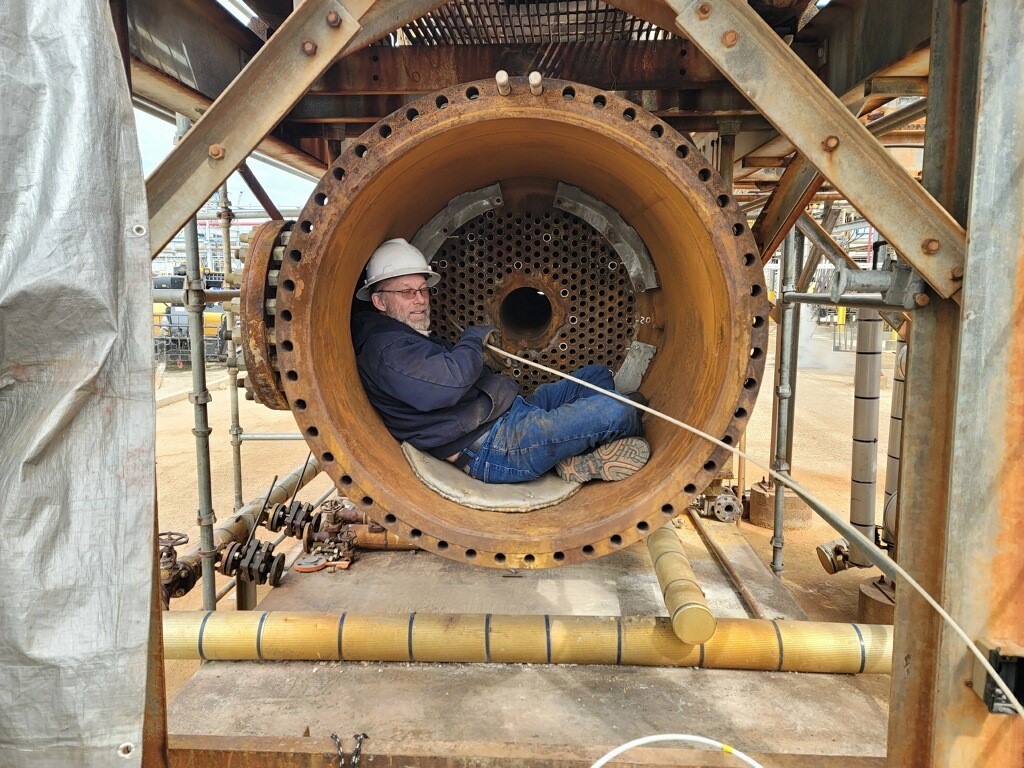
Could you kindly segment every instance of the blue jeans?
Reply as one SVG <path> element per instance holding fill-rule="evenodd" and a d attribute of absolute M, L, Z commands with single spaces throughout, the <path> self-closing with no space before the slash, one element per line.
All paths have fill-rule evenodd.
<path fill-rule="evenodd" d="M 568 380 L 543 384 L 529 397 L 517 396 L 508 412 L 496 421 L 468 466 L 471 477 L 490 483 L 514 483 L 534 480 L 551 470 L 558 462 L 586 452 L 612 440 L 641 434 L 641 413 L 637 409 Z M 589 365 L 575 372 L 574 376 L 607 390 L 615 391 L 612 373 L 605 366 Z"/>

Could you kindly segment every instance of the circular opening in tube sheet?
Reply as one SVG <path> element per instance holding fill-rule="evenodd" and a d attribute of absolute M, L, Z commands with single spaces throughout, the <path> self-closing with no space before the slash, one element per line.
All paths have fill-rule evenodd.
<path fill-rule="evenodd" d="M 512 291 L 502 300 L 500 310 L 500 319 L 503 327 L 520 336 L 537 336 L 547 330 L 552 318 L 552 306 L 544 292 L 533 288 L 523 287 Z"/>
<path fill-rule="evenodd" d="M 542 95 L 532 95 L 524 78 L 512 78 L 512 95 L 498 98 L 491 82 L 466 83 L 417 100 L 384 119 L 394 130 L 385 140 L 373 126 L 355 143 L 368 148 L 360 158 L 352 147 L 336 160 L 301 213 L 288 245 L 302 258 L 264 261 L 278 284 L 294 284 L 296 290 L 263 291 L 264 306 L 241 322 L 261 326 L 274 347 L 268 388 L 277 388 L 281 402 L 306 404 L 296 412 L 313 453 L 334 457 L 325 469 L 351 499 L 372 498 L 365 512 L 400 538 L 417 538 L 424 548 L 450 558 L 496 568 L 538 568 L 568 565 L 618 550 L 659 527 L 712 481 L 727 452 L 657 419 L 646 419 L 645 436 L 653 447 L 649 463 L 623 482 L 590 482 L 563 502 L 522 515 L 476 510 L 441 497 L 416 479 L 397 441 L 391 439 L 360 385 L 349 324 L 366 260 L 381 241 L 398 236 L 411 240 L 436 217 L 450 219 L 428 255 L 441 278 L 431 299 L 433 330 L 446 338 L 457 338 L 459 325 L 497 324 L 508 350 L 566 372 L 593 362 L 608 366 L 620 381 L 637 384 L 653 406 L 715 435 L 739 435 L 744 428 L 764 374 L 765 355 L 751 356 L 750 349 L 767 349 L 767 324 L 753 325 L 750 318 L 768 315 L 761 264 L 744 258 L 757 250 L 745 218 L 719 177 L 707 169 L 699 153 L 676 153 L 687 140 L 649 114 L 619 97 L 579 84 L 547 79 Z M 544 380 L 529 366 L 519 366 L 520 391 L 529 392 Z M 457 214 L 449 213 L 464 195 L 500 187 Z M 478 98 L 464 96 L 475 86 Z M 561 97 L 567 87 L 576 98 Z"/>

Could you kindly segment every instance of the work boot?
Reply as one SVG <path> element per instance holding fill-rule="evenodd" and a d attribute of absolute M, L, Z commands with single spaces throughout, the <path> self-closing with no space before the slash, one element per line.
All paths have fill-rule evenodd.
<path fill-rule="evenodd" d="M 645 465 L 650 455 L 650 447 L 645 439 L 637 437 L 628 437 L 615 440 L 600 446 L 595 450 L 559 462 L 555 467 L 557 474 L 567 482 L 584 482 L 595 479 L 610 481 L 622 480 L 634 474 Z"/>

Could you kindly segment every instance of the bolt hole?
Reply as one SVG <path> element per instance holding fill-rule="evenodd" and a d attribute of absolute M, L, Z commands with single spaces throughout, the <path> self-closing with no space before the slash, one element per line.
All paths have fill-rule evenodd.
<path fill-rule="evenodd" d="M 318 437 L 319 433 L 318 429 L 314 426 L 310 426 L 306 431 L 310 437 Z"/>
<path fill-rule="evenodd" d="M 471 86 L 466 90 L 465 95 L 468 100 L 476 100 L 479 96 L 479 91 L 475 86 Z"/>
<path fill-rule="evenodd" d="M 754 389 L 757 385 L 756 380 L 752 378 L 748 378 L 743 382 L 744 389 L 750 390 Z"/>
<path fill-rule="evenodd" d="M 334 457 L 333 453 L 329 452 L 324 452 L 322 455 L 322 459 L 325 463 L 329 463 L 334 461 Z"/>
<path fill-rule="evenodd" d="M 592 555 L 594 552 L 594 547 L 589 544 L 582 547 L 582 552 L 587 555 Z"/>
<path fill-rule="evenodd" d="M 507 559 L 505 554 L 499 552 L 494 555 L 495 562 L 500 563 L 504 563 Z"/>
<path fill-rule="evenodd" d="M 298 373 L 294 370 L 290 370 L 286 372 L 286 377 L 288 380 L 293 382 L 299 379 Z"/>
<path fill-rule="evenodd" d="M 594 106 L 598 108 L 604 108 L 607 103 L 607 98 L 603 95 L 598 95 L 594 97 L 593 102 Z"/>
<path fill-rule="evenodd" d="M 689 152 L 689 146 L 685 144 L 680 144 L 682 145 L 677 146 L 676 151 L 677 156 L 684 159 L 688 156 Z"/>
<path fill-rule="evenodd" d="M 674 508 L 672 504 L 667 503 L 662 506 L 661 511 L 666 514 L 671 514 L 674 512 Z M 687 493 L 692 493 L 697 489 L 692 484 L 688 484 L 683 490 Z"/>
<path fill-rule="evenodd" d="M 656 124 L 651 127 L 650 132 L 657 138 L 661 138 L 664 133 L 664 128 L 660 124 Z"/>
<path fill-rule="evenodd" d="M 704 470 L 709 471 L 714 471 L 717 467 L 717 462 L 710 460 L 704 464 Z"/>
<path fill-rule="evenodd" d="M 570 101 L 575 98 L 575 89 L 570 86 L 566 86 L 562 91 L 562 95 L 565 100 Z"/>
<path fill-rule="evenodd" d="M 637 530 L 644 532 L 648 531 L 650 526 L 646 521 L 642 521 L 636 525 Z"/>
<path fill-rule="evenodd" d="M 472 549 L 467 549 L 464 554 L 466 558 L 471 560 L 476 558 L 477 554 L 476 550 Z M 476 98 L 475 96 L 471 98 Z"/>
<path fill-rule="evenodd" d="M 415 108 L 411 108 L 406 111 L 406 117 L 408 121 L 412 121 L 418 118 L 419 112 Z"/>
<path fill-rule="evenodd" d="M 717 197 L 717 203 L 720 208 L 724 208 L 728 205 L 730 201 L 730 197 L 726 194 L 722 194 Z"/>
<path fill-rule="evenodd" d="M 351 485 L 353 481 L 352 477 L 348 475 L 343 475 L 340 479 L 341 484 L 346 486 Z"/>
<path fill-rule="evenodd" d="M 630 122 L 635 120 L 636 116 L 636 111 L 632 108 L 628 108 L 623 111 L 623 117 L 625 120 Z"/>
<path fill-rule="evenodd" d="M 364 496 L 361 501 L 364 506 L 372 506 L 374 502 L 373 498 L 368 496 Z"/>
<path fill-rule="evenodd" d="M 386 523 L 390 524 L 394 524 L 397 520 L 396 515 L 388 513 L 384 518 Z"/>
<path fill-rule="evenodd" d="M 527 554 L 524 558 L 524 563 L 528 565 L 532 565 L 535 561 L 535 556 L 532 554 Z"/>
<path fill-rule="evenodd" d="M 332 168 L 332 174 L 335 179 L 339 181 L 343 179 L 345 174 L 345 169 L 338 167 Z"/>
<path fill-rule="evenodd" d="M 723 436 L 721 441 L 727 445 L 733 445 L 734 441 L 733 437 L 729 435 L 724 435 L 726 436 Z"/>
<path fill-rule="evenodd" d="M 323 193 L 317 193 L 315 197 L 315 201 L 317 205 L 324 206 L 328 203 L 328 196 Z"/>
<path fill-rule="evenodd" d="M 761 348 L 755 348 L 757 347 L 751 349 L 750 354 L 750 359 L 758 359 L 762 357 L 763 351 Z"/>
<path fill-rule="evenodd" d="M 305 400 L 301 399 L 297 399 L 294 403 L 295 408 L 299 410 L 305 410 L 307 406 Z"/>
<path fill-rule="evenodd" d="M 753 266 L 757 258 L 752 254 L 748 253 L 743 255 L 744 265 L 748 267 Z"/>
<path fill-rule="evenodd" d="M 622 543 L 622 538 L 620 534 L 616 534 L 610 537 L 610 541 L 613 546 L 620 546 Z"/>
<path fill-rule="evenodd" d="M 367 154 L 368 150 L 368 146 L 361 144 L 356 146 L 354 151 L 357 157 L 362 158 Z"/>
<path fill-rule="evenodd" d="M 294 291 L 295 287 L 294 281 L 290 279 L 283 281 L 283 286 L 285 290 Z"/>
<path fill-rule="evenodd" d="M 283 340 L 281 343 L 282 348 L 286 351 L 292 351 L 294 347 L 293 341 L 289 340 Z"/>
<path fill-rule="evenodd" d="M 762 289 L 760 285 L 756 284 L 751 286 L 750 295 L 754 297 L 761 295 Z"/>
<path fill-rule="evenodd" d="M 422 530 L 414 528 L 410 532 L 410 537 L 416 539 L 420 538 L 422 535 Z"/>
<path fill-rule="evenodd" d="M 392 128 L 386 124 L 379 127 L 379 135 L 383 138 L 388 138 L 392 133 Z"/>
<path fill-rule="evenodd" d="M 449 546 L 448 542 L 443 540 L 439 540 L 436 545 L 438 550 L 443 550 L 441 551 L 447 550 Z"/>
<path fill-rule="evenodd" d="M 287 322 L 292 320 L 292 314 L 290 310 L 283 310 L 280 314 L 282 320 Z"/>
<path fill-rule="evenodd" d="M 703 182 L 708 182 L 711 178 L 711 171 L 707 168 L 702 168 L 698 173 L 698 178 Z"/>
<path fill-rule="evenodd" d="M 440 95 L 436 98 L 435 103 L 438 109 L 442 109 L 447 107 L 449 102 L 447 98 L 442 95 Z"/>
<path fill-rule="evenodd" d="M 740 419 L 744 418 L 748 415 L 748 411 L 744 408 L 740 407 L 734 411 L 734 417 Z"/>
<path fill-rule="evenodd" d="M 737 223 L 732 226 L 733 235 L 740 236 L 744 233 L 745 229 L 745 225 L 741 223 Z"/>
<path fill-rule="evenodd" d="M 565 557 L 564 552 L 558 551 L 553 553 L 553 559 L 557 562 L 564 561 Z"/>
<path fill-rule="evenodd" d="M 311 221 L 305 220 L 300 223 L 300 229 L 305 233 L 311 233 L 313 230 L 313 225 Z"/>
<path fill-rule="evenodd" d="M 134 745 L 127 742 L 120 745 L 118 752 L 121 757 L 129 757 L 133 754 L 134 750 Z"/>
<path fill-rule="evenodd" d="M 294 249 L 289 252 L 289 257 L 293 263 L 298 263 L 302 260 L 302 255 L 300 251 Z"/>

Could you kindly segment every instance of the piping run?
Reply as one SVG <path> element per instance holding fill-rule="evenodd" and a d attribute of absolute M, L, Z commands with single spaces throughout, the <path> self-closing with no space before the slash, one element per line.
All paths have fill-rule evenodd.
<path fill-rule="evenodd" d="M 670 623 L 676 636 L 685 643 L 699 645 L 713 636 L 716 628 L 716 619 L 707 606 L 705 596 L 697 581 L 674 527 L 669 524 L 649 535 L 647 544 L 669 616 Z"/>
<path fill-rule="evenodd" d="M 676 638 L 669 618 L 483 614 L 260 612 L 175 612 L 163 613 L 165 659 L 242 660 L 318 660 L 464 663 L 602 664 L 607 665 L 685 667 L 840 674 L 889 673 L 891 664 L 892 626 L 743 619 L 720 619 L 714 636 L 702 644 L 687 644 Z"/>

